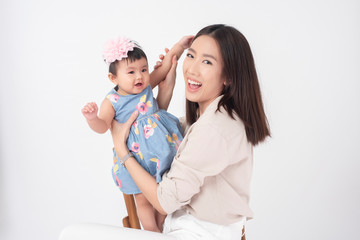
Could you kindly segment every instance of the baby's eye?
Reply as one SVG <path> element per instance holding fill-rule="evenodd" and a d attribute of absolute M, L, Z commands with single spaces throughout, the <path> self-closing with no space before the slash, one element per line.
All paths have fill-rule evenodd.
<path fill-rule="evenodd" d="M 202 61 L 206 64 L 207 64 L 211 65 L 212 63 L 210 61 L 206 60 Z"/>
<path fill-rule="evenodd" d="M 142 72 L 147 72 L 147 69 L 143 69 Z"/>
<path fill-rule="evenodd" d="M 131 71 L 127 74 L 134 74 L 134 71 Z"/>
<path fill-rule="evenodd" d="M 188 53 L 186 56 L 190 58 L 194 58 L 192 54 Z"/>

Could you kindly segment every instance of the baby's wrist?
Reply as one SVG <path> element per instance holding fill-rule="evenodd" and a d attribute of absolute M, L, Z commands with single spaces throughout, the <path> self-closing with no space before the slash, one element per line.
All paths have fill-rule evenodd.
<path fill-rule="evenodd" d="M 180 42 L 182 41 L 180 41 L 176 43 L 173 48 L 174 48 L 178 51 L 184 52 L 183 51 L 187 48 Z"/>
<path fill-rule="evenodd" d="M 89 123 L 92 122 L 94 122 L 99 118 L 96 116 L 92 117 L 88 117 L 86 118 Z"/>

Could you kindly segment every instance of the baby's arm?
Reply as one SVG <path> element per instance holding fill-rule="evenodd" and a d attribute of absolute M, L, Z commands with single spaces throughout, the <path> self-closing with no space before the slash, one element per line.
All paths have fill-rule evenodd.
<path fill-rule="evenodd" d="M 113 107 L 111 103 L 108 99 L 104 99 L 104 100 L 101 105 L 100 110 L 99 116 L 97 116 L 98 108 L 96 104 L 97 103 L 92 102 L 85 105 L 85 106 L 82 110 L 82 112 L 88 123 L 91 129 L 98 133 L 104 133 L 110 128 L 111 124 L 112 121 L 115 115 L 115 112 Z"/>
<path fill-rule="evenodd" d="M 165 56 L 160 67 L 156 68 L 150 75 L 150 84 L 152 88 L 156 87 L 162 80 L 164 80 L 172 65 L 172 59 L 175 54 L 178 60 L 179 59 L 186 48 L 187 49 L 190 45 L 194 36 L 184 36 L 180 41 L 175 44 L 172 48 Z"/>

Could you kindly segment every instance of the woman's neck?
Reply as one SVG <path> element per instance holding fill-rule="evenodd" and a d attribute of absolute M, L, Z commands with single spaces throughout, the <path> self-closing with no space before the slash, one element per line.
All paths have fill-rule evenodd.
<path fill-rule="evenodd" d="M 201 106 L 199 103 L 198 113 L 197 114 L 199 118 L 205 111 L 206 109 L 206 106 Z"/>
<path fill-rule="evenodd" d="M 199 117 L 205 112 L 207 108 L 216 98 L 209 100 L 205 102 L 199 103 L 198 104 L 199 106 L 198 111 L 198 117 Z"/>

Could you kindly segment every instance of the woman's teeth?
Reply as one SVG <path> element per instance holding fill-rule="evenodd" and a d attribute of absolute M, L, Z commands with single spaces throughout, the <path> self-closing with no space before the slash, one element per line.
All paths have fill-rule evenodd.
<path fill-rule="evenodd" d="M 188 78 L 188 82 L 189 84 L 201 86 L 202 84 L 198 82 L 193 81 L 189 79 Z"/>
<path fill-rule="evenodd" d="M 190 89 L 195 90 L 199 89 L 202 85 L 201 83 L 193 81 L 193 80 L 188 79 L 188 84 L 190 85 L 188 85 Z"/>

